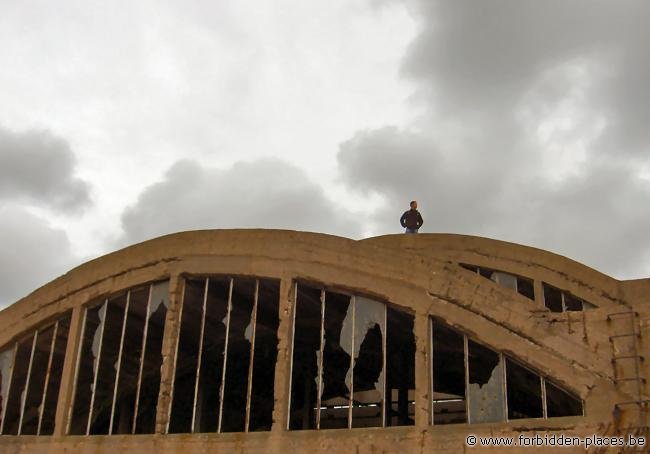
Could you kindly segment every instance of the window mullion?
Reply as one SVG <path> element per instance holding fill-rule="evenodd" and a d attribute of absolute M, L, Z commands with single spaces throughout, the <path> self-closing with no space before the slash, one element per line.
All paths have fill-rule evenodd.
<path fill-rule="evenodd" d="M 154 284 L 150 284 L 145 316 L 145 322 L 143 332 L 143 338 L 141 348 L 139 366 L 137 385 L 135 399 L 131 433 L 135 434 L 137 423 L 137 417 L 139 409 L 139 401 L 144 360 L 150 315 L 150 311 L 153 289 Z M 170 404 L 171 406 L 171 399 Z"/>
<path fill-rule="evenodd" d="M 223 360 L 222 375 L 220 390 L 219 416 L 217 432 L 220 433 L 221 431 L 222 424 L 223 404 L 225 392 L 225 382 L 227 362 L 229 333 L 230 325 L 232 302 L 232 294 L 234 282 L 234 278 L 230 278 L 227 310 L 225 339 Z"/>
<path fill-rule="evenodd" d="M 51 366 L 53 361 L 54 349 L 57 336 L 58 333 L 59 321 L 57 320 L 54 326 L 53 333 L 48 360 L 46 375 L 43 388 L 41 403 L 39 407 L 39 411 L 38 420 L 37 430 L 36 434 L 40 435 L 43 413 L 46 400 L 47 392 L 51 370 Z"/>
<path fill-rule="evenodd" d="M 106 299 L 103 306 L 99 311 L 100 315 L 103 310 L 103 316 L 100 316 L 101 319 L 99 343 L 96 361 L 96 367 L 94 367 L 93 375 L 93 381 L 91 397 L 89 410 L 88 415 L 86 431 L 86 435 L 89 435 L 92 419 L 95 395 L 98 376 L 100 366 L 104 331 L 105 323 L 107 315 L 108 299 Z"/>
<path fill-rule="evenodd" d="M 250 355 L 248 375 L 247 388 L 246 413 L 245 416 L 245 432 L 249 432 L 251 402 L 252 396 L 252 385 L 254 361 L 255 345 L 258 303 L 259 287 L 259 279 L 256 279 L 255 284 L 255 290 L 253 308 L 250 321 L 251 325 Z"/>

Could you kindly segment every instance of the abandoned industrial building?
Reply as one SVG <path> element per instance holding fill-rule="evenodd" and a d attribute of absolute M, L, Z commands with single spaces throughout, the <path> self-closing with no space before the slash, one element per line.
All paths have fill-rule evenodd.
<path fill-rule="evenodd" d="M 281 230 L 214 230 L 177 233 L 137 244 L 81 265 L 0 312 L 0 452 L 92 452 L 165 450 L 202 453 L 209 447 L 237 452 L 410 452 L 419 451 L 456 452 L 468 449 L 467 435 L 516 437 L 521 434 L 588 436 L 647 435 L 646 339 L 650 332 L 650 279 L 620 281 L 562 256 L 534 248 L 484 238 L 444 234 L 391 235 L 356 241 L 328 235 Z"/>

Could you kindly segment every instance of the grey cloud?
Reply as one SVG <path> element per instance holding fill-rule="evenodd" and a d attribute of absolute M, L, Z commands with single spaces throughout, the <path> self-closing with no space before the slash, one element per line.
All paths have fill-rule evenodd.
<path fill-rule="evenodd" d="M 428 97 L 432 108 L 444 114 L 502 116 L 507 119 L 523 94 L 545 69 L 582 59 L 597 63 L 589 69 L 602 74 L 587 74 L 598 79 L 589 96 L 590 107 L 604 112 L 608 121 L 601 146 L 607 151 L 639 153 L 648 151 L 650 107 L 650 90 L 646 89 L 650 76 L 650 60 L 647 55 L 647 43 L 650 39 L 647 23 L 650 12 L 650 3 L 643 0 L 629 0 L 617 2 L 606 0 L 524 0 L 520 1 L 500 0 L 478 3 L 470 0 L 414 1 L 421 29 L 420 34 L 411 45 L 403 63 L 402 74 L 421 83 L 417 97 Z"/>
<path fill-rule="evenodd" d="M 351 214 L 337 207 L 325 197 L 321 188 L 309 180 L 299 168 L 275 159 L 263 159 L 252 162 L 238 162 L 228 169 L 205 168 L 196 162 L 189 160 L 179 161 L 169 169 L 162 181 L 145 189 L 136 203 L 125 211 L 122 217 L 124 236 L 120 241 L 128 244 L 163 234 L 184 230 L 218 228 L 276 228 L 313 231 L 348 236 L 358 236 L 360 229 L 357 221 Z"/>
<path fill-rule="evenodd" d="M 0 287 L 0 308 L 14 302 L 59 275 L 65 273 L 77 260 L 71 252 L 69 239 L 64 231 L 50 227 L 46 221 L 29 213 L 21 208 L 6 206 L 0 208 L 0 216 L 3 220 L 0 224 Z"/>
<path fill-rule="evenodd" d="M 74 176 L 75 157 L 66 141 L 46 131 L 32 131 L 17 133 L 0 127 L 0 201 L 14 200 L 27 201 L 66 211 L 73 211 L 83 208 L 90 203 L 89 187 L 87 183 Z"/>

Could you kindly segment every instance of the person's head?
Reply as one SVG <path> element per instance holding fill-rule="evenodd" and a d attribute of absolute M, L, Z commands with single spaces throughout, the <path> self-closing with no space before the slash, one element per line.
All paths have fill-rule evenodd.
<path fill-rule="evenodd" d="M 418 209 L 417 208 L 417 201 L 414 200 L 410 202 L 410 208 L 414 210 Z"/>

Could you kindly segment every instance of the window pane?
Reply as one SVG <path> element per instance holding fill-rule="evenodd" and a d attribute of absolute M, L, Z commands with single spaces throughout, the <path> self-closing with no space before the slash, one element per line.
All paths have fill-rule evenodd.
<path fill-rule="evenodd" d="M 549 381 L 545 379 L 546 388 L 547 410 L 547 416 L 550 417 L 573 416 L 582 416 L 583 412 L 581 400 L 572 394 L 560 388 Z"/>
<path fill-rule="evenodd" d="M 545 306 L 553 312 L 563 312 L 562 297 L 560 290 L 545 283 L 543 285 Z"/>
<path fill-rule="evenodd" d="M 10 387 L 10 392 L 7 401 L 2 434 L 7 435 L 17 435 L 20 416 L 21 398 L 25 388 L 33 342 L 34 334 L 28 338 L 18 343 L 12 375 Z"/>
<path fill-rule="evenodd" d="M 414 425 L 415 371 L 415 352 L 414 315 L 387 306 L 387 332 L 386 336 L 387 352 L 387 394 L 386 399 L 390 399 L 386 406 L 388 410 L 386 421 L 386 426 Z"/>
<path fill-rule="evenodd" d="M 127 295 L 123 294 L 109 299 L 106 311 L 101 346 L 101 350 L 97 375 L 91 422 L 90 434 L 108 434 L 117 368 L 118 357 Z"/>
<path fill-rule="evenodd" d="M 43 396 L 47 370 L 54 332 L 54 325 L 51 325 L 39 331 L 33 355 L 30 375 L 25 397 L 24 411 L 22 421 L 21 434 L 30 435 L 34 435 L 37 433 L 39 414 L 39 409 Z"/>
<path fill-rule="evenodd" d="M 432 332 L 433 338 L 432 342 L 433 394 L 434 424 L 450 424 L 467 422 L 465 395 L 465 369 L 464 336 L 434 318 Z"/>
<path fill-rule="evenodd" d="M 291 388 L 290 429 L 295 430 L 315 428 L 316 387 L 318 378 L 317 355 L 320 349 L 321 304 L 320 299 L 321 290 L 298 283 L 295 312 Z"/>
<path fill-rule="evenodd" d="M 280 284 L 279 280 L 264 279 L 259 281 L 258 301 L 252 384 L 251 395 L 249 431 L 271 430 L 274 401 L 274 392 L 275 370 L 278 348 L 278 340 L 277 333 L 279 322 L 279 292 Z"/>
<path fill-rule="evenodd" d="M 154 433 L 157 404 L 161 377 L 160 372 L 162 364 L 162 344 L 165 321 L 169 302 L 169 281 L 163 281 L 151 285 L 151 301 L 149 306 L 147 332 L 144 359 L 141 370 L 140 394 L 139 398 L 135 433 Z"/>
<path fill-rule="evenodd" d="M 191 431 L 195 383 L 198 359 L 205 279 L 196 280 L 186 279 L 181 319 L 181 324 L 177 355 L 172 408 L 169 426 L 169 433 L 187 433 Z"/>
<path fill-rule="evenodd" d="M 350 296 L 340 294 L 332 292 L 326 292 L 326 300 L 324 326 L 325 332 L 325 342 L 323 354 L 323 387 L 321 403 L 321 411 L 320 428 L 348 428 L 348 413 L 351 385 L 349 372 L 351 364 L 352 341 Z M 351 326 L 347 331 L 347 336 L 343 336 L 343 324 L 346 319 Z"/>
<path fill-rule="evenodd" d="M 534 301 L 534 292 L 533 281 L 530 279 L 519 277 L 517 277 L 517 290 L 521 295 L 526 297 Z"/>
<path fill-rule="evenodd" d="M 55 417 L 60 388 L 61 379 L 66 351 L 71 317 L 71 311 L 68 314 L 59 320 L 56 339 L 50 369 L 50 375 L 47 385 L 41 424 L 40 435 L 51 435 L 54 430 Z"/>
<path fill-rule="evenodd" d="M 386 307 L 383 303 L 366 298 L 357 296 L 354 303 L 354 358 L 352 427 L 382 427 L 382 412 L 385 374 L 383 369 L 384 363 L 383 335 L 385 330 Z"/>
<path fill-rule="evenodd" d="M 255 279 L 236 278 L 234 281 L 228 343 L 228 354 L 225 379 L 221 428 L 221 432 L 239 432 L 245 430 L 245 423 L 250 355 L 252 330 L 252 321 L 251 316 L 254 303 Z"/>
<path fill-rule="evenodd" d="M 112 427 L 112 434 L 124 434 L 131 433 L 137 387 L 137 383 L 142 349 L 142 344 L 150 286 L 131 289 L 129 299 L 129 308 L 124 331 L 124 343 L 122 349 L 122 353 L 119 376 Z"/>
<path fill-rule="evenodd" d="M 475 423 L 504 421 L 505 417 L 504 412 L 503 367 L 499 354 L 471 340 L 468 343 L 468 361 L 469 383 L 468 393 L 469 411 L 469 423 Z"/>
<path fill-rule="evenodd" d="M 564 297 L 565 307 L 567 311 L 583 311 L 583 301 L 567 292 L 564 292 Z"/>
<path fill-rule="evenodd" d="M 506 359 L 506 372 L 508 414 L 508 419 L 535 418 L 543 417 L 541 386 L 541 381 L 540 376 L 525 368 L 510 359 Z"/>
<path fill-rule="evenodd" d="M 206 303 L 206 311 L 198 395 L 196 416 L 195 431 L 202 432 L 216 432 L 218 428 L 220 398 L 226 330 L 228 300 L 230 289 L 230 278 L 222 277 L 220 278 L 210 278 L 208 289 L 208 295 Z"/>

